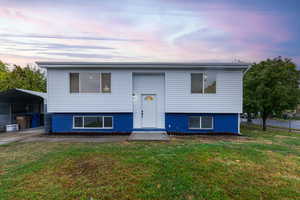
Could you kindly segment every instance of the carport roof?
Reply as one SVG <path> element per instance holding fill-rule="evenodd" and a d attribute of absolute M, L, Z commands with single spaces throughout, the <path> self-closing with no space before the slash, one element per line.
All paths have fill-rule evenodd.
<path fill-rule="evenodd" d="M 43 100 L 46 100 L 46 93 L 38 92 L 29 90 L 19 89 L 12 89 L 2 92 L 0 92 L 0 102 L 6 102 L 10 103 L 19 102 L 35 102 Z"/>

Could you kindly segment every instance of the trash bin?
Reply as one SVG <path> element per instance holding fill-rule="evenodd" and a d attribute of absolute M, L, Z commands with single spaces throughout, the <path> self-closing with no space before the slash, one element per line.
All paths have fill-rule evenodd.
<path fill-rule="evenodd" d="M 12 132 L 20 130 L 19 129 L 19 128 L 18 124 L 8 124 L 10 125 L 6 125 L 6 132 Z"/>

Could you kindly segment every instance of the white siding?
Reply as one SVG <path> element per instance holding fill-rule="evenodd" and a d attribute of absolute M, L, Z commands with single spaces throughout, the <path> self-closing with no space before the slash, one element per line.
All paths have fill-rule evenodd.
<path fill-rule="evenodd" d="M 191 91 L 190 73 L 196 71 L 168 71 L 166 74 L 166 112 L 175 113 L 242 113 L 242 71 L 231 71 L 219 70 L 217 74 L 217 90 L 216 94 L 192 94 Z"/>
<path fill-rule="evenodd" d="M 159 70 L 129 70 L 123 69 L 102 70 L 92 69 L 88 70 L 78 69 L 48 69 L 48 112 L 89 112 L 93 113 L 102 112 L 133 112 L 132 93 L 132 72 L 146 72 L 160 72 L 165 73 L 165 112 L 174 113 L 242 113 L 242 78 L 243 74 L 241 70 L 231 71 L 222 69 L 217 72 L 217 94 L 191 94 L 190 84 L 190 72 L 202 72 L 198 70 L 177 70 L 173 69 Z M 80 72 L 82 71 L 111 72 L 112 93 L 108 94 L 99 93 L 91 94 L 86 94 L 82 93 L 76 94 L 70 94 L 69 89 L 69 72 Z"/>
<path fill-rule="evenodd" d="M 48 102 L 47 106 L 50 113 L 59 112 L 63 112 L 67 113 L 74 112 L 89 112 L 93 113 L 102 112 L 132 112 L 132 77 L 130 71 L 106 70 L 91 70 L 75 69 L 71 70 L 55 69 L 48 69 L 47 73 L 48 81 Z M 80 93 L 74 94 L 69 92 L 69 72 L 81 72 L 83 71 L 87 71 L 91 72 L 95 71 L 100 72 L 111 72 L 111 93 Z"/>

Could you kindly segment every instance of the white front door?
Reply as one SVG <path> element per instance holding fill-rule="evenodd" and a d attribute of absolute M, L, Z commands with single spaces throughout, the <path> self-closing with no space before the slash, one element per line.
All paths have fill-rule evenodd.
<path fill-rule="evenodd" d="M 156 95 L 150 94 L 142 94 L 141 99 L 142 99 L 141 112 L 141 117 L 142 127 L 145 128 L 155 128 L 156 126 L 156 117 L 157 113 L 156 104 L 157 102 Z"/>

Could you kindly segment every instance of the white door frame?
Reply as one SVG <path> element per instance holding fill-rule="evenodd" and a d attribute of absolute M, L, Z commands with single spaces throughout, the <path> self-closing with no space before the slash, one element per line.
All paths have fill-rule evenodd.
<path fill-rule="evenodd" d="M 133 72 L 132 75 L 132 92 L 133 96 L 132 100 L 133 108 L 133 128 L 136 129 L 164 129 L 165 127 L 165 73 L 154 73 L 148 72 L 150 73 L 143 72 L 141 73 L 137 72 Z M 145 95 L 156 95 L 156 127 L 143 127 L 143 123 L 141 119 L 142 97 L 143 93 Z"/>

